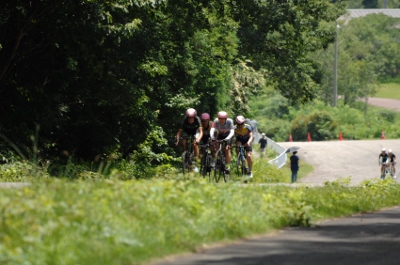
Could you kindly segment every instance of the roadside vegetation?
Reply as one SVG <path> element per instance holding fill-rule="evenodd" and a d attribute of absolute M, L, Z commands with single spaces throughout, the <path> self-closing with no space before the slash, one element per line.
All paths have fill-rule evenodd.
<path fill-rule="evenodd" d="M 307 104 L 290 106 L 284 98 L 274 92 L 262 96 L 253 98 L 250 104 L 255 118 L 259 123 L 258 130 L 264 132 L 270 138 L 277 142 L 288 141 L 290 133 L 294 141 L 306 141 L 308 132 L 313 141 L 338 140 L 341 131 L 345 140 L 380 139 L 383 129 L 385 134 L 385 139 L 393 139 L 400 138 L 400 114 L 393 110 L 368 105 L 361 101 L 355 102 L 351 105 L 345 105 L 342 99 L 338 101 L 338 106 L 334 107 L 327 105 L 321 100 L 316 100 L 312 103 Z M 392 91 L 393 94 L 400 93 L 400 85 L 392 86 L 397 88 Z M 382 91 L 386 90 L 384 85 Z"/>
<path fill-rule="evenodd" d="M 169 254 L 187 252 L 215 242 L 226 242 L 288 226 L 310 226 L 323 219 L 376 210 L 400 203 L 400 186 L 389 180 L 368 180 L 356 187 L 349 186 L 350 180 L 345 178 L 318 188 L 291 186 L 289 167 L 278 169 L 267 162 L 278 154 L 269 149 L 266 157 L 254 159 L 253 177 L 247 185 L 235 176 L 229 183 L 212 184 L 198 175 L 180 173 L 180 148 L 174 147 L 173 138 L 186 108 L 191 107 L 214 116 L 222 108 L 232 117 L 239 114 L 258 121 L 258 130 L 277 142 L 286 141 L 291 133 L 294 141 L 305 141 L 309 132 L 313 141 L 334 140 L 342 131 L 344 139 L 379 139 L 384 129 L 386 138 L 400 138 L 400 118 L 397 112 L 367 105 L 364 100 L 369 96 L 400 98 L 397 76 L 400 71 L 399 40 L 398 20 L 378 15 L 351 21 L 339 33 L 339 101 L 337 107 L 332 107 L 333 44 L 336 19 L 345 12 L 344 1 L 275 1 L 273 6 L 263 2 L 247 1 L 242 5 L 227 1 L 168 3 L 149 1 L 109 1 L 105 3 L 82 1 L 79 6 L 70 1 L 57 2 L 47 0 L 31 3 L 4 1 L 0 10 L 4 35 L 0 42 L 0 109 L 3 114 L 0 126 L 0 182 L 24 182 L 29 186 L 12 189 L 2 189 L 0 195 L 0 264 L 10 265 L 51 264 L 141 264 Z M 303 163 L 298 174 L 300 179 L 313 171 L 312 166 Z"/>
<path fill-rule="evenodd" d="M 282 186 L 254 185 L 250 184 L 245 187 L 231 183 L 215 185 L 198 178 L 193 178 L 186 180 L 162 180 L 158 179 L 122 181 L 102 178 L 97 179 L 72 181 L 65 179 L 40 180 L 36 178 L 31 185 L 23 188 L 1 190 L 0 203 L 1 218 L 0 227 L 0 263 L 5 265 L 52 264 L 63 264 L 67 265 L 88 264 L 108 265 L 113 264 L 144 264 L 150 260 L 177 253 L 191 252 L 201 247 L 217 242 L 228 242 L 256 234 L 266 233 L 287 226 L 310 226 L 323 219 L 377 210 L 381 208 L 400 204 L 400 186 L 389 180 L 365 181 L 357 187 L 349 187 L 346 179 L 335 182 L 328 182 L 321 188 Z"/>

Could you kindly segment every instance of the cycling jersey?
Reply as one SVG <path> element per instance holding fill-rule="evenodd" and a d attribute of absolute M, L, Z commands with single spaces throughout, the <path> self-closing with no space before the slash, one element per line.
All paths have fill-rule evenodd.
<path fill-rule="evenodd" d="M 214 134 L 214 131 L 217 130 L 219 139 L 224 138 L 229 139 L 227 140 L 231 139 L 234 134 L 234 124 L 232 119 L 228 118 L 227 117 L 225 124 L 221 125 L 218 119 L 216 119 L 214 120 L 210 133 L 210 134 Z"/>
<path fill-rule="evenodd" d="M 210 131 L 212 127 L 213 122 L 211 121 L 210 120 L 207 124 L 207 127 L 203 126 L 203 136 L 201 140 L 202 143 L 205 144 L 207 143 L 210 137 Z"/>
<path fill-rule="evenodd" d="M 238 137 L 250 137 L 250 132 L 252 132 L 252 127 L 248 124 L 243 124 L 245 125 L 238 127 L 237 125 L 235 128 L 235 135 Z"/>
<path fill-rule="evenodd" d="M 197 115 L 194 119 L 193 123 L 189 123 L 188 119 L 189 118 L 185 117 L 182 122 L 179 130 L 180 130 L 188 134 L 189 135 L 194 136 L 199 128 L 202 127 L 200 120 L 200 119 Z"/>
<path fill-rule="evenodd" d="M 250 138 L 250 133 L 252 132 L 252 128 L 249 124 L 245 124 L 242 126 L 236 126 L 235 129 L 236 140 L 237 142 L 241 142 L 242 145 L 246 145 L 248 142 Z M 251 152 L 252 152 L 252 148 L 251 145 L 245 147 L 246 151 Z"/>
<path fill-rule="evenodd" d="M 390 156 L 386 153 L 384 154 L 380 153 L 379 158 L 382 163 L 386 163 L 388 161 L 389 157 Z"/>
<path fill-rule="evenodd" d="M 389 155 L 389 159 L 391 163 L 395 162 L 396 157 L 395 154 L 392 154 L 392 156 Z"/>

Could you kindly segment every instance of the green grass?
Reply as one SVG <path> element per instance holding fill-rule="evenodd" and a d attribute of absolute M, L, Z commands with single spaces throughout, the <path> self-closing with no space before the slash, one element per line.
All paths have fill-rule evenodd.
<path fill-rule="evenodd" d="M 98 179 L 97 181 L 70 181 L 51 179 L 36 182 L 30 186 L 19 189 L 3 189 L 0 195 L 1 220 L 0 225 L 0 264 L 10 265 L 31 264 L 35 265 L 58 264 L 72 265 L 89 264 L 105 265 L 112 264 L 144 264 L 150 261 L 167 255 L 193 251 L 200 246 L 216 242 L 227 242 L 257 234 L 264 233 L 287 226 L 307 226 L 322 219 L 375 210 L 400 203 L 400 186 L 392 181 L 367 181 L 358 187 L 348 187 L 341 182 L 328 183 L 324 188 L 294 188 L 293 186 L 259 185 L 211 184 L 199 178 L 194 178 L 185 181 L 169 180 L 156 180 L 126 181 Z"/>
<path fill-rule="evenodd" d="M 398 83 L 383 83 L 385 84 L 381 84 L 379 90 L 378 88 L 377 94 L 373 97 L 384 98 L 395 99 L 399 99 L 400 101 L 400 84 Z"/>

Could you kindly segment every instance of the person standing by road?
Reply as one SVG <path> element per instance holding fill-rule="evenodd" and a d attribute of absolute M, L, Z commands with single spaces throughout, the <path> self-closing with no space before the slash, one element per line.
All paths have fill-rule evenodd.
<path fill-rule="evenodd" d="M 291 157 L 290 158 L 290 168 L 292 173 L 291 178 L 291 182 L 293 183 L 297 182 L 297 175 L 299 168 L 299 157 L 295 154 L 297 154 L 297 151 L 293 151 L 293 153 Z"/>
<path fill-rule="evenodd" d="M 258 142 L 260 145 L 260 152 L 261 156 L 264 156 L 266 152 L 267 145 L 267 141 L 265 133 L 262 133 L 262 138 L 260 138 Z"/>

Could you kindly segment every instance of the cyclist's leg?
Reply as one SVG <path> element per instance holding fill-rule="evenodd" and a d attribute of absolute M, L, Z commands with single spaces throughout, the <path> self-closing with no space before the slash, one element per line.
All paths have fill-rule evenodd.
<path fill-rule="evenodd" d="M 252 178 L 252 167 L 253 163 L 252 158 L 252 148 L 251 146 L 247 146 L 246 149 L 246 157 L 248 164 L 249 170 L 249 174 Z"/>
<path fill-rule="evenodd" d="M 231 162 L 231 151 L 232 139 L 231 139 L 226 143 L 225 150 L 225 159 L 227 164 L 230 164 Z"/>
<path fill-rule="evenodd" d="M 183 151 L 184 153 L 187 149 L 187 139 L 189 136 L 186 132 L 182 132 L 181 138 L 182 136 L 182 141 L 181 141 L 182 143 Z"/>

